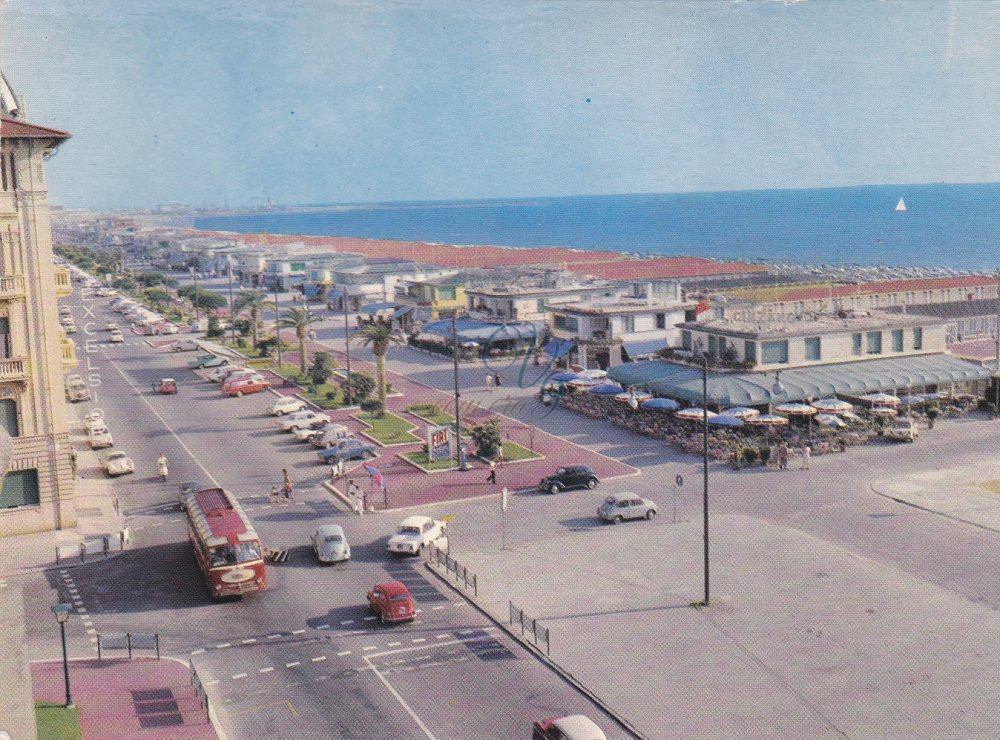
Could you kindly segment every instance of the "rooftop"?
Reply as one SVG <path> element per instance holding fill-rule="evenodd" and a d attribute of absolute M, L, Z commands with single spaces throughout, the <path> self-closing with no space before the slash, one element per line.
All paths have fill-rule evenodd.
<path fill-rule="evenodd" d="M 56 140 L 60 141 L 70 138 L 70 134 L 64 131 L 38 125 L 20 119 L 16 119 L 3 116 L 0 120 L 0 138 L 7 139 L 21 139 L 26 138 Z"/>
<path fill-rule="evenodd" d="M 976 276 L 939 277 L 879 281 L 864 283 L 843 283 L 821 282 L 806 284 L 750 288 L 740 288 L 724 291 L 729 295 L 759 301 L 789 302 L 831 298 L 839 298 L 857 295 L 900 293 L 939 289 L 968 288 L 986 285 L 997 285 L 998 279 L 993 276 Z"/>
<path fill-rule="evenodd" d="M 559 312 L 595 315 L 651 312 L 658 311 L 679 310 L 695 307 L 694 302 L 684 303 L 622 298 L 610 298 L 612 299 L 569 303 L 550 306 L 550 310 L 558 310 Z"/>
<path fill-rule="evenodd" d="M 995 316 L 999 313 L 998 308 L 998 301 L 995 297 L 989 299 L 971 300 L 932 304 L 914 304 L 906 307 L 906 313 L 927 316 L 933 316 L 946 319 L 987 316 Z M 891 306 L 884 309 L 889 312 L 896 313 L 903 313 L 903 306 Z"/>
<path fill-rule="evenodd" d="M 917 327 L 942 324 L 943 320 L 925 316 L 906 314 L 893 314 L 882 311 L 855 312 L 840 317 L 830 314 L 816 314 L 800 319 L 789 317 L 785 320 L 757 318 L 749 314 L 745 317 L 734 316 L 679 324 L 681 328 L 704 332 L 714 332 L 750 339 L 775 337 L 804 336 L 883 329 Z"/>

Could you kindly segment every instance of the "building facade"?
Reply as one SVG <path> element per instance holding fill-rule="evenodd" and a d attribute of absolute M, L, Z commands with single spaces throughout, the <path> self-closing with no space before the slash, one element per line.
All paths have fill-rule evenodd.
<path fill-rule="evenodd" d="M 67 527 L 76 523 L 62 372 L 76 362 L 71 342 L 61 334 L 57 312 L 57 298 L 71 293 L 69 272 L 55 268 L 52 248 L 50 219 L 43 160 L 70 135 L 26 122 L 16 109 L 5 106 L 0 119 L 0 421 L 12 447 L 0 494 L 0 536 Z"/>

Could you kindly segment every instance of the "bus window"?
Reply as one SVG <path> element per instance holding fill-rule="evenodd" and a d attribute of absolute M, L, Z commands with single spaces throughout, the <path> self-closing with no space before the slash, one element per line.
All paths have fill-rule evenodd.
<path fill-rule="evenodd" d="M 210 561 L 211 567 L 215 567 L 236 564 L 236 553 L 231 545 L 224 545 L 215 548 L 210 551 Z"/>
<path fill-rule="evenodd" d="M 256 542 L 237 543 L 237 551 L 238 561 L 241 563 L 260 559 L 261 557 L 259 546 Z"/>

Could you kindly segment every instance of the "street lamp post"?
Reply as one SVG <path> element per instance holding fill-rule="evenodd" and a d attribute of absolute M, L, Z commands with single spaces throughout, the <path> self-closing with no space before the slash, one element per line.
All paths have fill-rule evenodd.
<path fill-rule="evenodd" d="M 228 284 L 229 300 L 229 317 L 231 333 L 231 341 L 235 346 L 236 340 L 235 313 L 234 308 L 234 304 L 232 276 L 232 263 L 227 261 Z"/>
<path fill-rule="evenodd" d="M 65 690 L 66 699 L 65 706 L 69 708 L 74 706 L 72 701 L 70 685 L 70 680 L 68 668 L 68 661 L 65 632 L 65 625 L 69 617 L 72 610 L 72 605 L 65 603 L 61 603 L 51 607 L 60 626 L 64 668 Z"/>
<path fill-rule="evenodd" d="M 708 422 L 707 399 L 707 382 L 708 360 L 707 356 L 702 356 L 703 382 L 703 398 L 702 402 L 703 420 L 703 548 L 704 570 L 704 596 L 703 605 L 708 607 L 710 599 L 710 571 L 709 548 L 709 500 L 708 493 L 709 489 L 708 480 Z"/>
<path fill-rule="evenodd" d="M 459 344 L 457 332 L 457 316 L 458 312 L 457 309 L 452 314 L 452 343 L 453 365 L 455 408 L 455 426 L 456 444 L 455 449 L 456 461 L 456 465 L 460 470 L 464 469 L 461 448 L 462 440 L 461 435 L 459 373 Z"/>
<path fill-rule="evenodd" d="M 813 443 L 813 419 L 814 413 L 808 413 L 808 436 L 809 446 L 812 447 Z M 814 399 L 810 396 L 805 399 L 807 404 L 811 404 Z"/>
<path fill-rule="evenodd" d="M 194 281 L 194 289 L 193 300 L 195 312 L 195 319 L 196 331 L 200 329 L 199 293 L 198 280 L 198 270 L 196 265 L 193 273 Z"/>
<path fill-rule="evenodd" d="M 343 287 L 341 297 L 344 317 L 345 337 L 346 364 L 347 378 L 346 402 L 349 408 L 352 404 L 352 388 L 351 365 L 349 319 L 347 297 L 347 283 Z"/>
<path fill-rule="evenodd" d="M 278 299 L 278 288 L 277 275 L 273 286 L 275 310 L 276 336 L 277 361 L 279 373 L 282 367 L 282 360 L 281 356 L 282 346 L 280 320 L 280 313 Z"/>

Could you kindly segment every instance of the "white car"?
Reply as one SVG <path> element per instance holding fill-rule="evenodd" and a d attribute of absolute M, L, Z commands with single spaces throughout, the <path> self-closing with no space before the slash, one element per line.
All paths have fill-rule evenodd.
<path fill-rule="evenodd" d="M 190 339 L 183 339 L 175 342 L 171 345 L 171 350 L 175 352 L 190 351 L 195 351 L 201 348 L 198 342 Z"/>
<path fill-rule="evenodd" d="M 125 339 L 122 333 L 116 330 L 110 333 L 108 341 L 111 343 L 117 344 L 124 343 Z"/>
<path fill-rule="evenodd" d="M 330 421 L 329 417 L 311 410 L 302 410 L 291 414 L 280 420 L 277 424 L 282 431 L 292 431 L 298 428 L 307 427 L 317 421 L 323 420 Z"/>
<path fill-rule="evenodd" d="M 112 321 L 105 326 L 105 330 L 109 332 L 115 332 L 120 330 L 117 324 Z"/>
<path fill-rule="evenodd" d="M 396 533 L 389 538 L 387 546 L 388 552 L 392 554 L 419 554 L 421 549 L 443 537 L 447 526 L 445 522 L 421 515 L 408 517 L 401 522 Z"/>
<path fill-rule="evenodd" d="M 77 333 L 77 327 L 75 322 L 69 322 L 64 324 L 63 328 L 66 334 L 70 334 Z"/>
<path fill-rule="evenodd" d="M 68 314 L 60 315 L 59 319 L 60 323 L 65 326 L 67 324 L 75 323 L 75 320 L 73 316 Z"/>
<path fill-rule="evenodd" d="M 282 396 L 271 407 L 270 412 L 272 415 L 281 416 L 287 414 L 292 413 L 306 409 L 307 405 L 304 400 L 291 396 Z"/>
<path fill-rule="evenodd" d="M 350 547 L 344 535 L 342 527 L 338 525 L 324 525 L 319 527 L 311 537 L 311 544 L 318 560 L 322 563 L 346 562 L 351 558 Z"/>
<path fill-rule="evenodd" d="M 93 425 L 88 428 L 88 441 L 91 449 L 98 449 L 113 446 L 113 439 L 106 425 L 102 423 Z"/>
<path fill-rule="evenodd" d="M 888 439 L 900 441 L 914 442 L 919 435 L 919 430 L 915 421 L 911 419 L 904 418 L 894 421 L 891 425 L 887 426 L 883 434 Z"/>
<path fill-rule="evenodd" d="M 220 382 L 224 379 L 237 376 L 242 371 L 238 370 L 234 370 L 234 366 L 227 364 L 211 368 L 207 371 L 207 379 L 212 382 Z M 246 374 L 254 374 L 254 371 L 250 371 Z"/>
<path fill-rule="evenodd" d="M 105 473 L 109 478 L 134 472 L 134 463 L 124 452 L 118 451 L 113 451 L 104 456 L 101 465 Z"/>
<path fill-rule="evenodd" d="M 173 335 L 178 333 L 179 329 L 174 323 L 167 322 L 160 325 L 159 330 L 159 334 L 169 335 Z"/>
<path fill-rule="evenodd" d="M 70 315 L 71 311 L 71 309 L 67 306 L 60 306 L 59 309 L 59 314 L 62 316 L 66 316 Z"/>
<path fill-rule="evenodd" d="M 306 426 L 293 428 L 292 433 L 296 440 L 301 442 L 305 442 L 309 440 L 311 436 L 318 433 L 323 433 L 324 429 L 332 423 L 328 420 L 323 421 L 318 421 Z"/>

